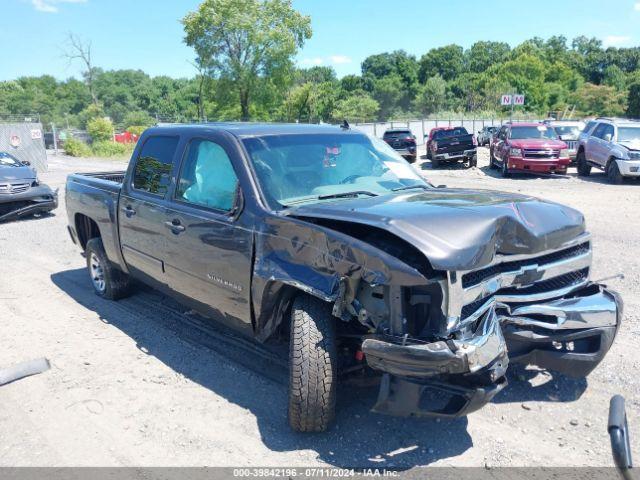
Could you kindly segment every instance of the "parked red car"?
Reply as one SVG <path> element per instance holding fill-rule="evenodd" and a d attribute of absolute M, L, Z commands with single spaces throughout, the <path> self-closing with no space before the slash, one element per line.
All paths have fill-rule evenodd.
<path fill-rule="evenodd" d="M 512 172 L 539 173 L 549 174 L 554 173 L 565 174 L 571 161 L 567 144 L 559 139 L 554 129 L 541 123 L 507 123 L 501 127 L 490 149 L 490 168 L 500 168 L 503 176 L 508 177 Z"/>

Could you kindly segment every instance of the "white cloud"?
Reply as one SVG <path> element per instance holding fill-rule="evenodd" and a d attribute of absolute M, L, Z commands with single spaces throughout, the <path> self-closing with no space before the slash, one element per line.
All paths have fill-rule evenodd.
<path fill-rule="evenodd" d="M 48 13 L 58 13 L 59 9 L 58 5 L 62 3 L 86 3 L 88 0 L 31 0 L 33 7 L 38 11 Z"/>
<path fill-rule="evenodd" d="M 635 11 L 640 11 L 640 2 L 636 2 L 638 3 L 635 3 L 634 7 Z"/>
<path fill-rule="evenodd" d="M 329 58 L 332 64 L 348 64 L 352 62 L 352 60 L 350 57 L 342 55 L 336 55 L 329 57 Z"/>
<path fill-rule="evenodd" d="M 631 41 L 631 37 L 629 36 L 609 35 L 611 36 L 607 36 L 603 39 L 603 43 L 605 47 L 610 47 L 623 46 L 627 44 Z"/>

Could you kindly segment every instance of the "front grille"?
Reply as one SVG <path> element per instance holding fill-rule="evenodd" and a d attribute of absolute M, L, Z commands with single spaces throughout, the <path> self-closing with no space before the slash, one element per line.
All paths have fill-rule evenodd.
<path fill-rule="evenodd" d="M 540 257 L 510 262 L 506 262 L 479 270 L 467 273 L 462 276 L 462 287 L 466 288 L 474 286 L 485 280 L 506 272 L 516 271 L 523 267 L 535 264 L 542 266 L 579 256 L 588 253 L 590 249 L 589 241 L 585 243 L 566 249 L 548 254 Z"/>
<path fill-rule="evenodd" d="M 522 288 L 511 288 L 500 290 L 498 294 L 513 295 L 528 295 L 549 292 L 566 288 L 583 282 L 587 280 L 589 275 L 589 268 L 585 268 L 580 270 L 556 277 L 543 281 L 537 282 L 528 287 Z"/>
<path fill-rule="evenodd" d="M 525 288 L 508 288 L 497 291 L 495 295 L 531 295 L 552 292 L 584 283 L 589 278 L 589 268 L 585 268 L 580 270 L 539 282 Z M 466 319 L 483 306 L 491 297 L 485 297 L 476 300 L 462 307 L 461 314 L 461 320 Z"/>
<path fill-rule="evenodd" d="M 0 184 L 0 194 L 14 194 L 23 193 L 27 191 L 30 187 L 30 183 L 22 183 L 18 184 Z"/>
<path fill-rule="evenodd" d="M 559 150 L 543 149 L 524 149 L 524 158 L 539 159 L 555 159 L 559 158 Z"/>

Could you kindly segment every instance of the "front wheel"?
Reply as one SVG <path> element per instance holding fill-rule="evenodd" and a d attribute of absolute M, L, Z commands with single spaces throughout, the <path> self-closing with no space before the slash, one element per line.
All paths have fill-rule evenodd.
<path fill-rule="evenodd" d="M 288 413 L 289 423 L 292 429 L 299 432 L 318 432 L 325 431 L 333 420 L 335 415 L 337 379 L 337 352 L 335 334 L 335 321 L 329 304 L 309 295 L 299 295 L 292 304 L 289 362 L 290 375 L 289 382 L 289 404 Z"/>
<path fill-rule="evenodd" d="M 624 178 L 621 173 L 619 169 L 618 165 L 615 159 L 612 159 L 609 163 L 607 170 L 607 175 L 609 183 L 617 185 L 622 184 Z"/>
<path fill-rule="evenodd" d="M 87 243 L 85 251 L 86 256 L 87 266 L 95 293 L 99 296 L 111 300 L 117 300 L 126 297 L 130 292 L 130 280 L 129 276 L 120 270 L 114 267 L 107 257 L 101 238 L 92 238 Z"/>
<path fill-rule="evenodd" d="M 580 151 L 577 156 L 576 163 L 577 161 L 577 171 L 578 175 L 582 177 L 586 177 L 590 175 L 592 167 L 587 163 L 586 156 L 584 151 Z"/>

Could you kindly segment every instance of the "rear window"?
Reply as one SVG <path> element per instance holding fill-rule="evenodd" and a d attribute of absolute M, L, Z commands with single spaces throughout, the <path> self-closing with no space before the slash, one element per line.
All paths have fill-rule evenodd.
<path fill-rule="evenodd" d="M 133 185 L 134 189 L 161 196 L 165 194 L 169 186 L 173 160 L 179 139 L 179 137 L 165 136 L 150 136 L 145 142 L 139 154 L 134 172 Z"/>
<path fill-rule="evenodd" d="M 439 138 L 444 138 L 463 135 L 467 135 L 468 134 L 467 130 L 463 127 L 460 127 L 448 130 L 443 130 L 435 132 L 434 137 L 434 138 L 438 139 Z"/>
<path fill-rule="evenodd" d="M 393 136 L 393 137 L 402 136 L 410 136 L 412 135 L 411 131 L 407 130 L 396 130 L 392 131 L 388 131 L 384 133 L 384 137 L 388 137 Z"/>

